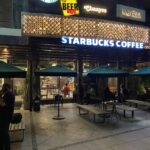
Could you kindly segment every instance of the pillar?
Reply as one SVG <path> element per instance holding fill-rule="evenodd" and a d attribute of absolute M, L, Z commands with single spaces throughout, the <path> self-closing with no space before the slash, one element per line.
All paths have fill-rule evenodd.
<path fill-rule="evenodd" d="M 8 28 L 12 27 L 12 4 L 13 0 L 1 0 L 0 3 L 0 26 L 3 27 L 10 27 Z"/>
<path fill-rule="evenodd" d="M 121 102 L 122 101 L 121 98 L 121 87 L 122 81 L 121 77 L 118 77 L 117 82 L 117 89 L 118 97 L 118 101 Z M 117 63 L 117 69 L 121 69 L 121 65 L 119 61 Z"/>
<path fill-rule="evenodd" d="M 27 61 L 27 69 L 26 78 L 25 87 L 26 85 L 25 89 L 24 102 L 24 108 L 25 110 L 29 110 L 30 108 L 30 91 L 29 93 L 30 89 L 30 70 L 31 66 L 29 58 Z"/>
<path fill-rule="evenodd" d="M 107 77 L 103 78 L 105 77 L 98 77 L 97 81 L 97 85 L 98 95 L 100 98 L 104 99 L 104 91 L 105 89 L 108 85 L 108 78 Z M 100 60 L 100 57 L 97 61 L 97 67 L 106 66 L 105 62 L 102 60 Z"/>
<path fill-rule="evenodd" d="M 83 62 L 82 55 L 79 55 L 78 60 L 78 74 L 79 72 L 78 79 L 78 88 L 79 90 L 78 95 L 79 99 L 79 103 L 83 103 L 84 90 L 83 85 L 83 76 L 82 78 L 83 70 Z"/>
<path fill-rule="evenodd" d="M 38 67 L 39 61 L 38 56 L 34 54 L 30 54 L 27 62 L 27 70 L 26 85 L 25 97 L 24 104 L 25 107 L 23 108 L 28 109 L 31 111 L 32 111 L 33 103 L 33 99 L 34 99 L 36 95 L 40 96 L 40 78 L 39 76 L 35 76 L 35 73 L 34 73 Z"/>
<path fill-rule="evenodd" d="M 28 0 L 13 0 L 12 5 L 13 3 L 13 14 L 12 12 L 13 16 L 13 27 L 16 28 L 21 28 L 21 12 L 28 12 Z"/>
<path fill-rule="evenodd" d="M 40 76 L 35 76 L 35 73 L 34 73 L 38 68 L 39 63 L 39 59 L 37 57 L 36 60 L 35 58 L 33 62 L 32 60 L 32 94 L 34 99 L 36 97 L 34 96 L 39 96 L 40 98 Z"/>

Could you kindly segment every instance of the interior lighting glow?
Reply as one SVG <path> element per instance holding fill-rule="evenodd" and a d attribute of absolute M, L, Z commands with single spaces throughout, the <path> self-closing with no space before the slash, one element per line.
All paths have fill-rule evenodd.
<path fill-rule="evenodd" d="M 40 0 L 46 3 L 54 3 L 58 1 L 59 0 Z"/>
<path fill-rule="evenodd" d="M 54 63 L 53 62 L 52 66 L 56 66 L 58 64 Z"/>
<path fill-rule="evenodd" d="M 140 70 L 136 69 L 133 71 L 136 72 Z"/>
<path fill-rule="evenodd" d="M 4 53 L 8 53 L 8 49 L 6 48 L 4 48 L 3 51 Z"/>

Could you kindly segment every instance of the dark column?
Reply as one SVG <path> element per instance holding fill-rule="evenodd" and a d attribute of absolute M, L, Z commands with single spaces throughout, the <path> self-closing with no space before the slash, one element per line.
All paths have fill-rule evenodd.
<path fill-rule="evenodd" d="M 13 0 L 12 4 L 13 2 L 13 27 L 16 28 L 21 28 L 21 12 L 24 12 L 22 11 L 27 12 L 28 10 L 28 0 Z"/>
<path fill-rule="evenodd" d="M 74 98 L 73 96 L 74 100 L 73 98 L 74 102 L 78 102 L 79 98 L 79 94 L 77 93 L 79 93 L 78 84 L 78 77 L 79 76 L 75 77 L 74 84 L 75 84 L 74 89 L 75 87 L 74 91 L 75 89 L 74 94 Z M 78 61 L 76 59 L 75 66 L 75 71 L 78 72 Z"/>
<path fill-rule="evenodd" d="M 38 55 L 32 52 L 32 48 L 31 48 L 28 55 L 27 68 L 26 86 L 26 91 L 24 105 L 25 105 L 25 109 L 30 109 L 28 110 L 32 111 L 33 104 L 33 100 L 35 97 L 36 96 L 40 96 L 40 78 L 37 76 L 35 76 L 35 73 L 34 73 L 38 66 L 39 62 Z"/>
<path fill-rule="evenodd" d="M 105 77 L 98 77 L 97 81 L 98 95 L 103 101 L 104 97 L 104 91 L 105 89 L 108 85 L 108 78 L 107 77 L 103 78 Z M 100 66 L 105 66 L 106 64 L 104 60 L 100 60 L 100 58 L 97 63 L 97 66 L 102 67 Z"/>
<path fill-rule="evenodd" d="M 118 101 L 121 102 L 122 101 L 121 96 L 121 83 L 122 85 L 121 77 L 118 77 L 117 89 L 118 97 Z M 121 66 L 119 60 L 117 63 L 117 68 L 120 69 L 121 69 Z"/>
<path fill-rule="evenodd" d="M 32 68 L 33 64 L 31 63 L 33 63 L 31 58 L 29 58 L 29 97 L 30 103 L 30 107 L 29 108 L 31 112 L 32 110 L 33 102 L 32 89 L 32 80 L 33 82 L 32 78 L 33 74 L 32 76 L 33 73 Z"/>
<path fill-rule="evenodd" d="M 79 103 L 83 103 L 83 93 L 84 95 L 83 86 L 83 79 L 82 75 L 83 71 L 83 60 L 82 55 L 79 55 L 78 60 L 78 70 L 79 74 L 78 79 L 78 85 L 79 93 L 78 91 L 79 95 L 78 98 L 79 96 Z"/>
<path fill-rule="evenodd" d="M 12 2 L 14 1 L 10 0 L 0 0 L 0 26 L 3 27 L 12 27 Z"/>
<path fill-rule="evenodd" d="M 33 68 L 31 67 L 31 63 L 28 57 L 27 64 L 27 71 L 26 78 L 26 82 L 25 86 L 26 86 L 25 90 L 24 103 L 24 108 L 25 110 L 29 110 L 30 108 L 30 87 L 31 89 L 30 84 L 30 79 L 31 81 L 30 76 L 31 76 L 30 73 L 30 68 Z"/>
<path fill-rule="evenodd" d="M 32 55 L 29 60 L 29 73 L 30 71 L 29 76 L 29 91 L 30 107 L 30 111 L 32 111 L 33 105 L 33 100 L 35 97 L 36 96 L 40 96 L 40 78 L 39 76 L 35 76 L 35 73 L 34 73 L 38 66 L 39 61 L 38 61 L 37 57 L 38 59 L 37 55 L 33 54 Z"/>
<path fill-rule="evenodd" d="M 35 76 L 35 73 L 33 73 L 37 70 L 39 63 L 39 59 L 37 58 L 39 57 L 35 58 L 34 59 L 32 62 L 32 90 L 33 88 L 32 93 L 33 98 L 35 98 L 35 96 L 39 96 L 40 98 L 40 77 L 39 76 Z"/>
<path fill-rule="evenodd" d="M 98 83 L 98 95 L 103 101 L 104 97 L 104 91 L 108 84 L 108 78 L 103 78 L 99 77 L 98 80 L 97 85 Z"/>

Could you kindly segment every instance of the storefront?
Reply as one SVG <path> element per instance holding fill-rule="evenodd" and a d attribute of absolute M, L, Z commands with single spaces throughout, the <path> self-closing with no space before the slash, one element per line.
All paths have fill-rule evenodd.
<path fill-rule="evenodd" d="M 61 87 L 63 90 L 63 86 L 67 81 L 71 87 L 72 85 L 72 90 L 70 94 L 71 99 L 73 94 L 75 84 L 81 85 L 83 84 L 88 85 L 88 83 L 82 83 L 82 73 L 92 68 L 93 67 L 106 65 L 118 68 L 127 69 L 133 69 L 141 56 L 148 54 L 149 38 L 149 28 L 147 27 L 125 23 L 115 22 L 97 19 L 86 18 L 70 17 L 66 17 L 55 15 L 28 13 L 22 13 L 22 34 L 29 37 L 30 45 L 32 45 L 32 52 L 38 56 L 39 56 L 38 68 L 40 68 L 53 65 L 56 63 L 58 65 L 62 64 L 66 65 L 74 70 L 78 71 L 80 75 L 79 75 L 78 79 L 70 78 L 62 78 L 61 83 Z M 40 77 L 41 93 L 42 97 L 46 99 L 51 98 L 57 93 L 58 89 L 58 82 L 57 77 Z M 118 87 L 117 86 L 118 80 L 109 78 L 107 81 L 107 83 L 113 91 L 116 91 Z M 145 59 L 145 62 L 148 61 L 148 56 L 141 59 Z M 93 80 L 91 84 L 95 84 L 98 80 Z M 45 66 L 43 65 L 44 60 L 46 62 Z M 75 79 L 77 81 L 74 83 Z"/>
<path fill-rule="evenodd" d="M 30 103 L 30 108 L 32 105 L 32 101 L 36 94 L 40 95 L 42 100 L 53 99 L 58 90 L 63 92 L 63 88 L 66 83 L 70 86 L 70 95 L 64 99 L 68 100 L 73 98 L 73 92 L 79 92 L 79 98 L 81 97 L 80 92 L 83 86 L 86 88 L 89 84 L 98 90 L 96 90 L 96 95 L 100 95 L 99 92 L 101 84 L 105 85 L 108 84 L 112 91 L 118 91 L 118 78 L 110 78 L 105 80 L 101 79 L 89 79 L 82 76 L 83 73 L 97 66 L 108 66 L 127 70 L 131 70 L 140 64 L 149 65 L 149 59 L 150 55 L 149 48 L 149 29 L 147 26 L 145 11 L 142 9 L 119 5 L 110 1 L 110 0 L 97 4 L 96 0 L 92 2 L 84 0 L 79 2 L 74 0 L 69 3 L 61 1 L 44 1 L 31 0 L 28 12 L 22 12 L 21 17 L 21 38 L 27 38 L 28 43 L 24 44 L 24 48 L 20 48 L 21 53 L 27 57 L 20 56 L 19 52 L 11 59 L 15 60 L 15 58 L 22 60 L 25 60 L 24 67 L 27 67 L 27 79 L 24 81 L 28 91 Z M 33 73 L 38 69 L 44 68 L 54 65 L 64 65 L 79 73 L 77 77 L 60 77 L 60 86 L 58 86 L 58 77 L 46 76 L 48 77 L 38 77 Z M 17 93 L 18 91 L 18 86 L 22 84 L 23 81 L 15 81 L 14 87 L 17 86 Z"/>

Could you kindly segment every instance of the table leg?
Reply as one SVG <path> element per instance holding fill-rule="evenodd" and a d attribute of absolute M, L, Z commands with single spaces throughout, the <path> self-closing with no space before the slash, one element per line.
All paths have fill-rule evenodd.
<path fill-rule="evenodd" d="M 125 111 L 124 109 L 123 114 L 126 119 L 126 110 Z"/>
<path fill-rule="evenodd" d="M 94 113 L 93 115 L 94 121 L 95 123 L 95 118 L 96 118 Z"/>
<path fill-rule="evenodd" d="M 134 118 L 134 110 L 132 110 L 132 118 Z"/>

